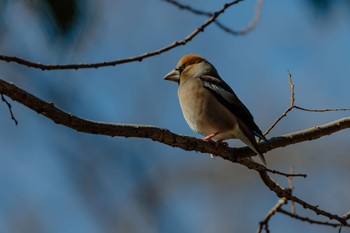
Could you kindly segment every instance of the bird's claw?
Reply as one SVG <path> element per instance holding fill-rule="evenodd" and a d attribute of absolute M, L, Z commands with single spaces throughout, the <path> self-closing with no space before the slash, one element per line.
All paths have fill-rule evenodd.
<path fill-rule="evenodd" d="M 211 139 L 216 136 L 218 133 L 215 133 L 211 134 L 203 138 L 202 139 L 202 140 L 210 142 L 214 140 Z"/>

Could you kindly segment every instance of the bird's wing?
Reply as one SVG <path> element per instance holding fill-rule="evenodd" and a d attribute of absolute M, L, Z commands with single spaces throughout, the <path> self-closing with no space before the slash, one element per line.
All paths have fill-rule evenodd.
<path fill-rule="evenodd" d="M 218 101 L 230 110 L 234 114 L 246 124 L 249 128 L 253 129 L 255 135 L 260 138 L 266 141 L 268 140 L 264 136 L 259 128 L 255 123 L 252 115 L 245 105 L 241 102 L 229 85 L 225 83 L 222 79 L 216 78 L 208 75 L 204 75 L 200 77 L 200 78 L 203 83 L 204 87 L 210 90 L 218 100 Z"/>

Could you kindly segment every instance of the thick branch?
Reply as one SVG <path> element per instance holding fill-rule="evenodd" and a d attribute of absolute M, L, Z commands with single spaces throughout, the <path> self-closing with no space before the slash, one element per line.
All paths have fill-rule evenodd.
<path fill-rule="evenodd" d="M 222 145 L 208 142 L 198 139 L 192 137 L 175 134 L 166 129 L 151 126 L 123 124 L 114 124 L 90 121 L 65 112 L 55 107 L 53 103 L 48 103 L 40 99 L 10 83 L 0 79 L 0 94 L 3 94 L 52 120 L 57 124 L 61 124 L 80 132 L 111 136 L 134 137 L 147 138 L 175 147 L 190 151 L 198 151 L 200 152 L 214 154 L 230 161 L 239 163 L 258 172 L 262 180 L 270 190 L 276 193 L 278 197 L 282 198 L 284 197 L 299 204 L 305 208 L 312 210 L 316 213 L 327 217 L 331 219 L 335 219 L 347 226 L 346 219 L 339 216 L 329 213 L 320 209 L 316 206 L 311 205 L 296 197 L 291 194 L 288 189 L 281 187 L 268 176 L 266 167 L 245 158 L 254 155 L 252 151 L 247 147 L 239 148 L 232 148 Z M 308 140 L 313 140 L 350 127 L 350 116 L 327 124 L 282 136 L 270 139 L 268 143 L 260 143 L 261 149 L 265 152 L 273 149 Z"/>
<path fill-rule="evenodd" d="M 0 79 L 0 93 L 6 95 L 15 101 L 19 102 L 38 113 L 43 115 L 52 120 L 57 124 L 61 124 L 80 132 L 103 135 L 112 136 L 133 137 L 148 138 L 171 146 L 178 147 L 185 150 L 192 151 L 192 150 L 201 152 L 214 154 L 228 160 L 235 162 L 240 159 L 255 155 L 248 147 L 236 148 L 230 148 L 223 145 L 218 145 L 192 137 L 180 135 L 173 133 L 168 130 L 152 126 L 124 124 L 115 124 L 91 121 L 81 118 L 65 112 L 54 106 L 54 103 L 48 103 L 36 97 L 12 84 Z M 341 130 L 350 127 L 350 117 L 346 117 L 326 124 L 278 137 L 271 138 L 268 143 L 261 143 L 260 148 L 264 153 L 273 149 L 309 140 L 314 140 Z"/>

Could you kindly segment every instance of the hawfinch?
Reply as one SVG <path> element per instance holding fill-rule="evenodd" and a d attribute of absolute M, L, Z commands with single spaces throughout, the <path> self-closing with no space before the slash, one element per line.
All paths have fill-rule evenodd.
<path fill-rule="evenodd" d="M 179 83 L 178 94 L 179 101 L 185 119 L 192 130 L 204 136 L 203 140 L 210 141 L 215 138 L 219 143 L 226 139 L 235 138 L 239 139 L 251 148 L 254 152 L 258 154 L 265 165 L 266 163 L 265 158 L 259 149 L 255 136 L 265 141 L 267 141 L 259 128 L 254 121 L 253 117 L 247 108 L 238 98 L 231 88 L 222 80 L 214 66 L 203 57 L 193 54 L 189 54 L 180 59 L 175 69 L 168 73 L 163 79 Z"/>

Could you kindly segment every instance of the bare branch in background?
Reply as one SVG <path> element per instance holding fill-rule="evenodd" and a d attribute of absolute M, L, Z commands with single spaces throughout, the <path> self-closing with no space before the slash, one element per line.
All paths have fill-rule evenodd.
<path fill-rule="evenodd" d="M 306 222 L 313 224 L 325 225 L 334 227 L 338 227 L 342 224 L 336 223 L 331 223 L 327 221 L 323 221 L 313 220 L 307 217 L 301 217 L 301 216 L 291 212 L 285 210 L 281 208 L 277 210 L 277 211 L 290 217 L 293 218 Z"/>
<path fill-rule="evenodd" d="M 292 176 L 288 177 L 288 181 L 290 188 L 286 189 L 282 187 L 270 178 L 264 170 L 259 171 L 260 176 L 267 186 L 279 196 L 280 198 L 276 205 L 271 208 L 268 213 L 263 220 L 259 223 L 258 233 L 262 232 L 263 228 L 267 232 L 269 232 L 268 223 L 271 218 L 276 212 L 280 212 L 298 220 L 305 221 L 315 224 L 326 225 L 336 227 L 344 227 L 342 226 L 350 227 L 347 223 L 347 219 L 345 215 L 342 217 L 323 210 L 318 207 L 320 206 L 315 206 L 305 202 L 297 197 L 292 195 L 294 187 L 292 183 Z M 312 220 L 309 218 L 302 217 L 296 214 L 295 207 L 295 203 L 301 205 L 304 209 L 308 209 L 314 212 L 315 214 L 324 216 L 331 220 L 336 220 L 340 223 L 332 223 L 325 221 Z M 282 206 L 287 203 L 288 199 L 293 203 L 291 205 L 292 213 L 282 209 Z M 293 169 L 291 167 L 291 173 L 293 173 Z"/>
<path fill-rule="evenodd" d="M 257 0 L 255 10 L 254 16 L 252 22 L 245 28 L 241 30 L 234 30 L 226 26 L 219 21 L 217 19 L 214 23 L 225 32 L 234 35 L 244 35 L 248 33 L 254 29 L 259 21 L 260 20 L 261 12 L 263 4 L 263 0 Z M 163 0 L 165 1 L 176 6 L 180 9 L 182 10 L 186 10 L 194 14 L 204 16 L 212 17 L 215 13 L 199 10 L 187 5 L 179 3 L 178 1 L 174 0 Z"/>
<path fill-rule="evenodd" d="M 150 57 L 155 56 L 175 48 L 179 46 L 184 45 L 188 43 L 200 33 L 202 32 L 230 7 L 244 0 L 236 0 L 225 4 L 223 6 L 221 9 L 213 13 L 211 17 L 204 23 L 200 26 L 196 28 L 193 32 L 181 40 L 176 41 L 160 49 L 148 52 L 141 55 L 136 56 L 124 59 L 118 59 L 120 60 L 101 62 L 97 63 L 83 64 L 52 65 L 48 64 L 43 64 L 34 62 L 21 58 L 12 56 L 0 55 L 0 61 L 13 62 L 29 67 L 44 70 L 59 70 L 78 69 L 97 68 L 110 66 L 114 66 L 126 63 L 136 62 L 136 61 L 140 62 L 145 59 Z"/>
<path fill-rule="evenodd" d="M 324 112 L 339 111 L 350 111 L 350 108 L 336 108 L 320 109 L 310 109 L 297 106 L 294 106 L 294 108 L 304 111 L 313 112 L 319 112 L 317 113 Z"/>
<path fill-rule="evenodd" d="M 273 174 L 276 174 L 287 177 L 287 178 L 292 177 L 301 177 L 306 178 L 307 176 L 307 174 L 302 174 L 286 173 L 275 170 L 267 169 L 267 171 Z"/>
<path fill-rule="evenodd" d="M 295 100 L 294 85 L 292 81 L 292 75 L 289 71 L 288 73 L 289 85 L 291 89 L 291 95 L 290 97 L 291 101 L 290 105 L 277 119 L 269 128 L 264 134 L 265 135 L 269 134 L 272 129 L 285 117 L 287 116 L 288 112 L 290 112 L 294 107 Z"/>
<path fill-rule="evenodd" d="M 285 198 L 280 198 L 277 203 L 272 207 L 266 215 L 264 219 L 259 223 L 259 227 L 257 231 L 257 233 L 261 233 L 264 228 L 266 232 L 269 232 L 268 225 L 269 221 L 274 214 L 285 204 L 287 203 L 287 199 Z"/>
<path fill-rule="evenodd" d="M 289 176 L 287 180 L 288 180 L 289 188 L 291 191 L 292 193 L 294 190 L 294 185 L 292 179 L 294 177 L 290 176 Z M 291 210 L 293 214 L 296 214 L 296 210 L 294 201 L 291 201 Z M 290 173 L 293 174 L 294 174 L 294 166 L 290 166 Z"/>
<path fill-rule="evenodd" d="M 264 134 L 265 135 L 269 134 L 274 127 L 285 117 L 286 117 L 289 112 L 294 109 L 298 109 L 303 111 L 314 112 L 321 112 L 340 111 L 350 111 L 350 108 L 338 108 L 318 109 L 309 109 L 305 108 L 295 105 L 295 87 L 292 80 L 292 75 L 289 71 L 288 73 L 288 76 L 289 84 L 291 91 L 291 95 L 290 97 L 291 101 L 289 106 L 277 119 L 269 128 Z"/>

